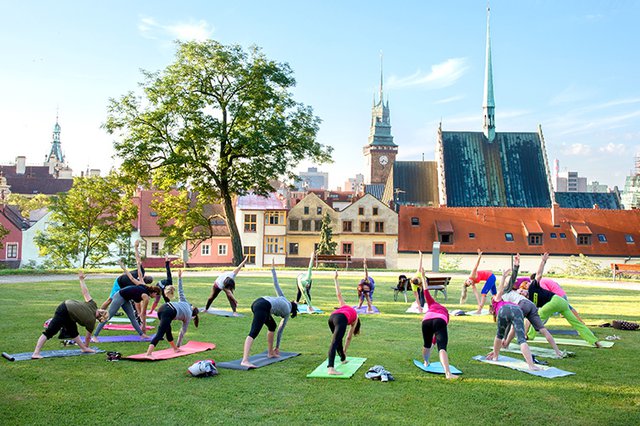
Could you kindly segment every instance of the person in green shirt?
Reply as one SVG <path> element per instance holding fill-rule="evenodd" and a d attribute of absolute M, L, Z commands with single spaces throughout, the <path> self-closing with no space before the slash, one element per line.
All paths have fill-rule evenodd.
<path fill-rule="evenodd" d="M 310 314 L 314 311 L 311 300 L 310 291 L 312 283 L 312 272 L 313 264 L 315 256 L 315 251 L 313 251 L 311 255 L 307 271 L 298 275 L 297 280 L 297 284 L 298 290 L 296 298 L 296 303 L 299 303 L 302 296 L 303 296 L 307 304 L 307 310 Z"/>

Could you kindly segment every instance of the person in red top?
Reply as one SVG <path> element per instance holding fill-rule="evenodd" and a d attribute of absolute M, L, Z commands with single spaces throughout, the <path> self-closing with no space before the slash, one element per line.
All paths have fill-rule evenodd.
<path fill-rule="evenodd" d="M 428 287 L 428 279 L 425 274 L 424 268 L 420 267 L 420 273 L 422 277 L 422 282 L 427 284 L 424 287 L 424 293 L 425 299 L 428 309 L 422 320 L 423 350 L 422 350 L 425 367 L 429 365 L 429 360 L 432 344 L 437 343 L 440 361 L 444 369 L 446 379 L 455 379 L 459 376 L 451 374 L 447 352 L 448 334 L 447 326 L 449 321 L 449 312 L 444 306 L 436 302 L 430 294 Z"/>
<path fill-rule="evenodd" d="M 355 309 L 344 302 L 341 292 L 338 280 L 338 273 L 336 269 L 334 280 L 335 284 L 336 294 L 340 307 L 331 313 L 328 321 L 329 327 L 333 335 L 328 355 L 327 373 L 331 375 L 340 375 L 343 373 L 336 370 L 334 366 L 336 351 L 340 357 L 342 363 L 346 363 L 346 353 L 353 335 L 359 334 L 361 324 Z M 342 341 L 347 331 L 347 326 L 350 326 L 344 346 Z"/>
<path fill-rule="evenodd" d="M 477 300 L 478 306 L 477 314 L 482 313 L 482 309 L 486 301 L 487 294 L 491 292 L 494 296 L 497 292 L 496 287 L 496 277 L 491 270 L 482 270 L 478 271 L 478 267 L 483 253 L 480 249 L 477 250 L 478 256 L 477 261 L 471 273 L 464 283 L 461 294 L 460 303 L 463 304 L 466 302 L 467 294 L 467 290 L 469 286 L 473 286 L 473 291 Z M 485 283 L 481 291 L 481 295 L 479 295 L 475 285 L 484 280 Z"/>

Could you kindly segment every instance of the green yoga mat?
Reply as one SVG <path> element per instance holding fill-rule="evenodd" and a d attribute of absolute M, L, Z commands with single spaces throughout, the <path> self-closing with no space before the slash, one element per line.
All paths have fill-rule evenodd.
<path fill-rule="evenodd" d="M 529 349 L 534 356 L 541 357 L 556 359 L 559 359 L 556 354 L 554 350 L 550 348 L 542 348 L 529 345 Z M 512 343 L 506 348 L 501 348 L 501 352 L 507 352 L 521 354 L 520 345 L 514 344 L 516 343 Z M 575 352 L 565 351 L 561 351 L 566 354 L 566 357 L 571 357 L 575 355 Z M 493 349 L 491 346 L 489 349 Z"/>
<path fill-rule="evenodd" d="M 319 378 L 347 379 L 353 376 L 358 369 L 363 365 L 367 358 L 347 357 L 347 364 L 342 364 L 339 360 L 339 358 L 336 359 L 335 366 L 336 370 L 343 373 L 342 375 L 329 375 L 327 372 L 327 368 L 328 360 L 326 360 L 306 377 Z"/>
<path fill-rule="evenodd" d="M 554 338 L 556 344 L 561 345 L 567 345 L 589 347 L 596 347 L 583 340 L 562 338 Z M 610 348 L 614 346 L 614 341 L 602 341 L 598 341 L 602 348 Z M 548 343 L 546 339 L 542 336 L 537 336 L 530 342 L 541 343 Z"/>

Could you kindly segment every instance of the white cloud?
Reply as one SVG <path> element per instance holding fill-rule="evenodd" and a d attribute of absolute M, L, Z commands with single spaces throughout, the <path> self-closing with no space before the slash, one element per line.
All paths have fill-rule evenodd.
<path fill-rule="evenodd" d="M 429 73 L 424 73 L 419 70 L 410 76 L 404 77 L 391 76 L 387 84 L 388 88 L 402 88 L 419 86 L 431 89 L 435 89 L 447 87 L 453 85 L 456 81 L 462 77 L 468 68 L 467 62 L 467 58 L 451 58 L 439 64 L 433 65 Z"/>
<path fill-rule="evenodd" d="M 580 143 L 575 143 L 563 149 L 563 153 L 569 155 L 581 155 L 586 156 L 590 154 L 591 152 L 591 147 L 588 145 Z"/>
<path fill-rule="evenodd" d="M 155 39 L 164 38 L 168 36 L 172 39 L 202 41 L 211 38 L 215 29 L 204 20 L 174 23 L 172 24 L 162 24 L 151 17 L 142 17 L 138 25 L 139 32 L 144 38 Z"/>
<path fill-rule="evenodd" d="M 622 154 L 626 152 L 626 148 L 624 144 L 615 144 L 611 142 L 606 145 L 599 148 L 599 151 L 602 152 L 610 154 L 616 153 L 618 154 Z"/>
<path fill-rule="evenodd" d="M 435 104 L 444 104 L 453 102 L 464 99 L 466 97 L 463 95 L 455 95 L 457 96 L 453 96 L 439 100 L 432 102 Z"/>

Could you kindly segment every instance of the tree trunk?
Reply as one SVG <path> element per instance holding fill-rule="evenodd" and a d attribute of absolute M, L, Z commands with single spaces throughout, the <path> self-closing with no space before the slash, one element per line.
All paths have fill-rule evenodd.
<path fill-rule="evenodd" d="M 235 218 L 235 214 L 233 208 L 232 196 L 228 193 L 224 193 L 223 195 L 226 220 L 230 235 L 233 254 L 233 264 L 236 266 L 240 264 L 244 257 L 243 249 L 241 240 Z"/>

